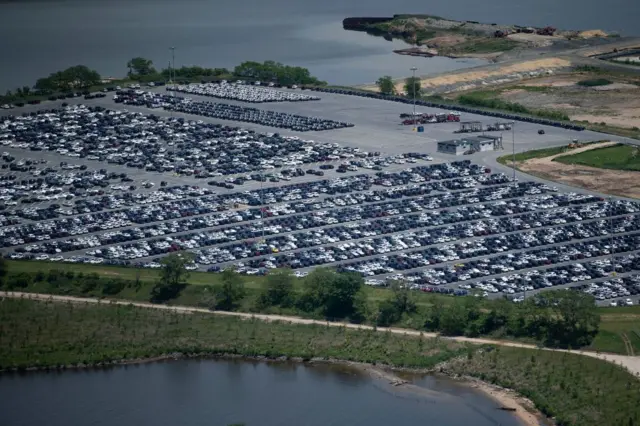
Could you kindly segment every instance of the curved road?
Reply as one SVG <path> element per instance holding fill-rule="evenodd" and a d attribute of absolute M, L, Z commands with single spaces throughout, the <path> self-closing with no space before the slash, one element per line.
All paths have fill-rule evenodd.
<path fill-rule="evenodd" d="M 561 349 L 539 348 L 538 346 L 516 342 L 457 336 L 448 337 L 440 336 L 436 333 L 427 333 L 409 329 L 377 327 L 339 322 L 330 322 L 290 316 L 256 314 L 240 312 L 212 311 L 202 308 L 183 306 L 173 306 L 129 301 L 123 300 L 88 298 L 31 293 L 0 291 L 0 297 L 62 302 L 127 305 L 145 308 L 170 310 L 175 312 L 194 313 L 201 313 L 259 319 L 263 321 L 283 321 L 301 324 L 314 324 L 365 330 L 373 330 L 381 332 L 388 331 L 392 333 L 432 338 L 436 337 L 475 344 L 487 344 L 562 352 L 567 352 L 600 359 L 626 367 L 633 375 L 640 376 L 640 356 L 628 356 L 587 351 L 573 351 Z"/>

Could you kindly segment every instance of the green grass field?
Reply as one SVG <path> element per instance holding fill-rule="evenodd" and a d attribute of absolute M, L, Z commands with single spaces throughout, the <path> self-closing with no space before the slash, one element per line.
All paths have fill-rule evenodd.
<path fill-rule="evenodd" d="M 628 355 L 640 355 L 640 306 L 634 306 L 630 307 L 600 308 L 599 313 L 601 317 L 600 329 L 591 345 L 585 349 L 597 351 L 618 353 Z M 629 344 L 624 344 L 626 339 Z"/>
<path fill-rule="evenodd" d="M 515 161 L 518 162 L 524 161 L 535 158 L 542 158 L 547 157 L 565 152 L 567 150 L 566 146 L 562 146 L 558 147 L 555 147 L 536 150 L 532 150 L 515 154 Z M 513 155 L 505 155 L 498 158 L 497 161 L 501 164 L 511 166 L 513 161 L 514 157 Z"/>
<path fill-rule="evenodd" d="M 588 166 L 607 169 L 635 171 L 640 171 L 640 153 L 637 148 L 626 145 L 618 145 L 587 151 L 581 153 L 559 157 L 555 161 L 565 164 L 575 164 Z"/>

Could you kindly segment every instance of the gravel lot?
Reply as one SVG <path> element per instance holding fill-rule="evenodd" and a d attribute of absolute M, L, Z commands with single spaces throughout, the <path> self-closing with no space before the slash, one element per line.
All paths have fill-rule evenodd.
<path fill-rule="evenodd" d="M 0 119 L 0 166 L 0 242 L 3 256 L 58 261 L 130 264 L 158 267 L 159 257 L 182 248 L 196 252 L 198 269 L 215 271 L 232 265 L 249 274 L 259 274 L 272 267 L 291 266 L 300 277 L 319 264 L 362 273 L 371 285 L 381 285 L 388 279 L 407 278 L 417 290 L 464 294 L 473 288 L 490 297 L 506 294 L 513 298 L 554 287 L 578 287 L 597 296 L 601 304 L 637 302 L 640 289 L 640 203 L 622 198 L 607 199 L 587 191 L 544 182 L 519 173 L 513 183 L 511 170 L 494 162 L 503 152 L 487 152 L 457 158 L 436 152 L 436 141 L 454 139 L 458 123 L 426 124 L 424 134 L 399 124 L 399 113 L 410 112 L 410 105 L 321 92 L 319 101 L 263 103 L 257 109 L 352 123 L 355 127 L 298 133 L 253 123 L 239 123 L 178 112 L 115 103 L 110 96 L 99 99 L 68 99 L 71 109 L 54 112 L 36 126 L 13 119 Z M 511 135 L 503 134 L 506 153 L 563 144 L 573 139 L 602 140 L 604 135 L 517 122 Z M 5 115 L 62 107 L 60 100 L 1 112 Z M 463 114 L 462 121 L 496 122 L 496 118 Z M 188 94 L 196 102 L 211 102 L 211 97 Z M 243 106 L 254 105 L 224 98 L 224 103 Z M 57 117 L 67 115 L 56 129 Z M 421 112 L 436 113 L 429 108 L 417 108 Z"/>

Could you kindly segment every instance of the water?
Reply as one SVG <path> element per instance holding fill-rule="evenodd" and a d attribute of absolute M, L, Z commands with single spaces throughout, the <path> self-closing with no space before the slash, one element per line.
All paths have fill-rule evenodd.
<path fill-rule="evenodd" d="M 138 426 L 143 425 L 166 426 L 223 426 L 236 422 L 244 422 L 248 426 L 365 426 L 465 425 L 484 426 L 514 426 L 519 424 L 511 413 L 497 410 L 494 402 L 468 388 L 433 378 L 419 379 L 418 383 L 426 389 L 424 394 L 399 390 L 386 383 L 341 367 L 254 363 L 238 361 L 205 360 L 200 361 L 192 360 L 122 367 L 106 370 L 70 371 L 59 373 L 36 373 L 0 376 L 0 414 L 2 426 Z"/>
<path fill-rule="evenodd" d="M 166 67 L 170 59 L 169 46 L 176 47 L 176 65 L 200 65 L 212 67 L 232 67 L 243 61 L 272 59 L 288 64 L 308 67 L 314 75 L 336 84 L 352 84 L 372 82 L 382 75 L 406 76 L 412 66 L 418 67 L 421 74 L 439 72 L 480 64 L 478 60 L 452 60 L 444 58 L 424 58 L 402 57 L 391 52 L 397 46 L 405 46 L 401 41 L 392 43 L 362 33 L 346 32 L 341 27 L 342 19 L 348 16 L 389 16 L 395 13 L 428 13 L 459 19 L 542 26 L 553 25 L 563 28 L 596 28 L 640 35 L 636 19 L 640 14 L 640 1 L 612 0 L 604 4 L 598 0 L 542 0 L 523 2 L 508 0 L 456 0 L 428 3 L 418 0 L 370 0 L 366 2 L 351 0 L 302 1 L 298 0 L 182 0 L 0 0 L 0 90 L 34 83 L 37 78 L 72 65 L 84 64 L 96 69 L 105 76 L 122 76 L 126 74 L 126 61 L 135 56 L 149 57 L 160 67 Z"/>

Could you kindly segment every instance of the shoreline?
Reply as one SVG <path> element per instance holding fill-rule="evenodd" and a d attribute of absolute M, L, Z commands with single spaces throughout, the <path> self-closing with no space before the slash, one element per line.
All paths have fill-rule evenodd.
<path fill-rule="evenodd" d="M 171 353 L 154 357 L 125 359 L 93 364 L 77 364 L 16 368 L 0 370 L 0 376 L 12 374 L 21 375 L 39 372 L 94 371 L 146 364 L 168 362 L 184 360 L 239 360 L 245 362 L 261 362 L 269 364 L 284 363 L 291 363 L 308 366 L 321 365 L 333 365 L 351 368 L 374 379 L 386 382 L 393 387 L 426 397 L 455 397 L 455 395 L 436 391 L 415 385 L 409 381 L 398 376 L 395 372 L 401 372 L 418 375 L 444 377 L 466 387 L 474 389 L 487 396 L 498 404 L 497 409 L 511 412 L 524 426 L 541 426 L 541 419 L 547 419 L 535 407 L 531 401 L 519 395 L 514 390 L 500 387 L 473 377 L 452 375 L 445 372 L 437 366 L 431 369 L 402 368 L 384 364 L 370 364 L 338 359 L 286 357 L 247 356 L 228 353 L 219 354 L 215 353 L 203 354 Z"/>
<path fill-rule="evenodd" d="M 539 426 L 543 424 L 554 424 L 556 423 L 544 416 L 535 406 L 530 400 L 518 394 L 514 390 L 502 387 L 471 377 L 463 377 L 461 383 L 479 391 L 500 404 L 502 408 L 513 413 L 524 426 Z"/>
<path fill-rule="evenodd" d="M 511 389 L 501 387 L 470 376 L 460 376 L 448 374 L 436 367 L 430 370 L 400 369 L 388 366 L 382 367 L 369 364 L 351 363 L 347 364 L 366 372 L 372 377 L 387 381 L 393 386 L 416 393 L 427 393 L 431 396 L 440 396 L 441 394 L 412 384 L 412 383 L 397 376 L 393 372 L 398 371 L 444 377 L 466 387 L 474 389 L 498 403 L 497 409 L 511 412 L 524 426 L 539 426 L 543 424 L 553 424 L 535 406 L 531 401 Z M 548 423 L 543 423 L 544 419 Z"/>

